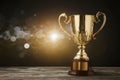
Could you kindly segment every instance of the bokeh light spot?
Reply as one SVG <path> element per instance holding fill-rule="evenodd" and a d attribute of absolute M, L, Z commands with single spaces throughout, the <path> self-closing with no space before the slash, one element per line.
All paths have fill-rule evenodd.
<path fill-rule="evenodd" d="M 29 49 L 30 48 L 30 44 L 29 43 L 25 43 L 24 46 L 25 49 Z"/>
<path fill-rule="evenodd" d="M 17 41 L 16 40 L 16 37 L 15 36 L 11 36 L 10 40 L 13 42 Z"/>

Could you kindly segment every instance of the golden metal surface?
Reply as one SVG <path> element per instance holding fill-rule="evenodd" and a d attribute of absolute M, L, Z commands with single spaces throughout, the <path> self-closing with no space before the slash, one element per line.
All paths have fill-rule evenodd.
<path fill-rule="evenodd" d="M 83 71 L 81 70 L 86 71 L 87 71 L 89 67 L 88 63 L 89 61 L 89 57 L 88 57 L 86 52 L 85 51 L 85 47 L 88 42 L 93 39 L 95 39 L 96 34 L 98 34 L 103 28 L 106 22 L 106 15 L 104 13 L 100 12 L 99 12 L 95 15 L 87 15 L 89 14 L 81 15 L 79 14 L 67 16 L 65 13 L 60 14 L 58 20 L 59 25 L 62 31 L 66 33 L 67 35 L 71 37 L 78 46 L 79 50 L 73 60 L 72 67 L 71 69 L 74 70 Z M 103 16 L 103 22 L 100 28 L 94 33 L 93 34 L 94 30 L 94 24 L 98 22 L 99 20 L 100 22 L 99 16 Z M 71 33 L 70 31 L 70 33 L 65 30 L 65 28 L 63 28 L 61 21 L 62 16 L 64 19 L 64 23 L 66 24 L 70 24 Z"/>

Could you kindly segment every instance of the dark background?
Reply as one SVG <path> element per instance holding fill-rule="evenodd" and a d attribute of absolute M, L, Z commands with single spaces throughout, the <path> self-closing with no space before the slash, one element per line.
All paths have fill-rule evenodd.
<path fill-rule="evenodd" d="M 2 2 L 1 0 L 0 5 L 0 34 L 4 33 L 5 30 L 10 30 L 11 26 L 15 26 L 18 25 L 22 27 L 25 26 L 32 31 L 32 29 L 34 34 L 33 25 L 47 24 L 46 23 L 46 22 L 53 23 L 55 22 L 57 26 L 58 25 L 57 20 L 58 16 L 62 13 L 64 12 L 68 15 L 77 14 L 91 14 L 95 15 L 98 11 L 104 12 L 105 13 L 107 17 L 107 21 L 105 26 L 103 30 L 97 35 L 97 39 L 92 41 L 87 45 L 86 50 L 87 53 L 90 58 L 90 62 L 91 66 L 120 66 L 120 55 L 118 45 L 119 45 L 119 41 L 118 37 L 119 33 L 118 34 L 119 26 L 119 22 L 118 18 L 119 16 L 119 12 L 117 2 L 104 0 L 47 0 L 37 0 L 39 1 L 33 0 L 14 0 L 16 1 L 8 0 L 10 1 L 5 0 Z M 0 41 L 0 66 L 51 66 L 68 66 L 70 65 L 73 58 L 78 50 L 76 44 L 72 41 L 67 38 L 64 39 L 55 44 L 48 43 L 44 43 L 44 40 L 39 40 L 35 42 L 34 39 L 26 40 L 22 39 L 18 39 L 16 42 L 12 42 L 8 40 L 5 40 L 1 38 Z M 31 45 L 30 49 L 26 49 L 28 50 L 22 48 L 25 42 L 29 42 L 32 44 Z M 42 42 L 44 44 L 39 44 L 39 46 L 38 47 L 38 42 Z M 21 58 L 20 55 L 24 55 Z M 48 28 L 47 26 L 44 28 Z"/>

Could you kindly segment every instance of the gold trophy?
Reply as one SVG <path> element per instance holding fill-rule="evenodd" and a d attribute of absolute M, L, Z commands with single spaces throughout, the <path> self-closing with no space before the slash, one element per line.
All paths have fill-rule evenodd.
<path fill-rule="evenodd" d="M 71 37 L 78 46 L 79 50 L 74 58 L 72 62 L 71 69 L 71 70 L 67 73 L 71 75 L 86 76 L 90 75 L 92 72 L 90 71 L 92 71 L 89 65 L 89 57 L 88 57 L 86 52 L 85 51 L 85 47 L 87 43 L 93 39 L 95 39 L 96 34 L 98 34 L 103 28 L 106 22 L 106 15 L 102 12 L 97 12 L 97 14 L 95 15 L 87 15 L 89 14 L 84 15 L 76 14 L 77 15 L 72 15 L 68 17 L 66 14 L 67 13 L 63 13 L 59 15 L 58 22 L 60 27 L 62 31 L 66 33 L 67 35 Z M 93 34 L 93 30 L 94 24 L 100 21 L 100 16 L 104 17 L 103 18 L 103 22 L 100 28 L 94 33 Z M 71 24 L 70 25 L 71 32 L 70 33 L 62 27 L 63 24 L 61 24 L 61 20 L 63 20 L 64 18 L 64 24 Z M 60 18 L 64 17 L 63 18 L 63 19 Z"/>

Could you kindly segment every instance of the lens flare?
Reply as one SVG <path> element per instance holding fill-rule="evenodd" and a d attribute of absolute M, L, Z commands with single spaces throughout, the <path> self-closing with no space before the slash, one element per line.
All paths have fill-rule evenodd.
<path fill-rule="evenodd" d="M 56 41 L 58 38 L 58 34 L 56 33 L 52 33 L 50 36 L 50 37 L 52 41 Z"/>

